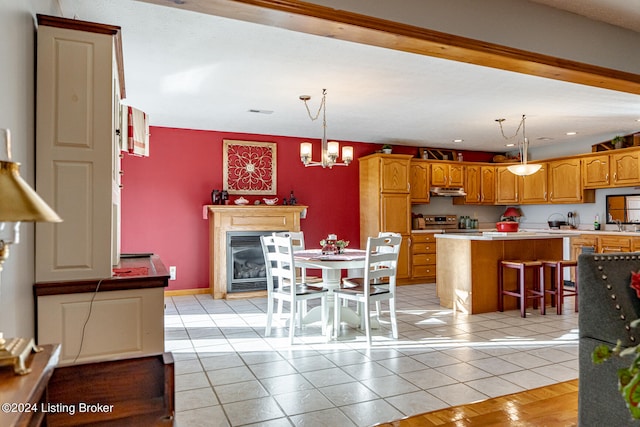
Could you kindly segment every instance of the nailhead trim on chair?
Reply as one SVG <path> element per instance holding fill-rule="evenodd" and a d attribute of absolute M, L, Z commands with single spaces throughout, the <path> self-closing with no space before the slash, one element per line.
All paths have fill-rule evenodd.
<path fill-rule="evenodd" d="M 622 259 L 629 260 L 634 260 L 639 258 L 634 255 L 621 256 L 615 255 L 617 256 L 595 256 L 593 261 L 614 261 Z M 611 291 L 613 288 L 611 284 L 607 283 L 607 276 L 603 263 L 597 266 L 598 271 L 602 272 L 601 278 L 606 285 L 607 290 Z M 625 330 L 627 331 L 630 342 L 635 342 L 636 340 L 635 336 L 631 334 L 632 329 L 628 321 L 625 325 Z M 620 304 L 616 303 L 614 307 L 618 311 L 620 311 L 620 319 L 626 322 L 626 316 Z M 616 301 L 617 297 L 613 292 L 610 297 L 612 301 Z"/>

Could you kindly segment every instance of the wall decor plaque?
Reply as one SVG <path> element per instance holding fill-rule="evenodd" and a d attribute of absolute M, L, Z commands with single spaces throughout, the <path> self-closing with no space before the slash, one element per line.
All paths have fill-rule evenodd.
<path fill-rule="evenodd" d="M 223 158 L 223 184 L 229 194 L 275 195 L 277 187 L 277 175 L 276 164 L 277 144 L 272 142 L 260 142 L 229 140 L 223 140 L 224 153 Z"/>

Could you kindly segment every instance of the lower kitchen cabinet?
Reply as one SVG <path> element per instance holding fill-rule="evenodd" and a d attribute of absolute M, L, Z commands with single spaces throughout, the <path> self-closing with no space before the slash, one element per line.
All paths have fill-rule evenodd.
<path fill-rule="evenodd" d="M 435 281 L 436 275 L 436 240 L 434 234 L 436 233 L 412 233 L 411 237 L 412 269 L 412 279 L 422 279 L 428 282 Z"/>

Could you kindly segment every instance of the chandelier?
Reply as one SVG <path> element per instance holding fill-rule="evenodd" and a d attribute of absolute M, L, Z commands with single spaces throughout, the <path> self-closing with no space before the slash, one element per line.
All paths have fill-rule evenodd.
<path fill-rule="evenodd" d="M 521 161 L 519 164 L 508 166 L 507 169 L 512 173 L 519 176 L 525 176 L 534 174 L 543 166 L 539 164 L 527 164 L 528 148 L 528 139 L 526 138 L 525 125 L 526 116 L 523 114 L 519 125 L 514 135 L 510 137 L 505 136 L 502 124 L 506 119 L 496 119 L 500 127 L 501 133 L 504 139 L 508 140 L 517 136 L 522 127 L 522 142 L 518 144 Z"/>
<path fill-rule="evenodd" d="M 309 142 L 302 142 L 300 145 L 300 155 L 302 163 L 306 166 L 319 166 L 331 168 L 334 166 L 348 166 L 353 159 L 353 146 L 342 146 L 342 162 L 337 162 L 340 149 L 339 143 L 334 141 L 327 142 L 326 131 L 326 89 L 323 89 L 323 94 L 321 103 L 315 116 L 312 115 L 307 102 L 312 98 L 307 95 L 302 95 L 298 98 L 303 101 L 307 110 L 310 119 L 313 121 L 317 120 L 322 112 L 323 130 L 323 134 L 321 144 L 321 161 L 312 161 L 312 144 Z"/>

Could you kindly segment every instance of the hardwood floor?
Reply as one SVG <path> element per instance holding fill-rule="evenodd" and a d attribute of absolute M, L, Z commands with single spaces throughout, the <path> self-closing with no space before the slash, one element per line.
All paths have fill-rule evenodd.
<path fill-rule="evenodd" d="M 378 425 L 384 427 L 410 427 L 449 426 L 453 427 L 470 426 L 545 426 L 577 426 L 578 406 L 578 379 L 495 398 L 476 403 L 448 408 L 427 413 L 392 422 Z"/>

